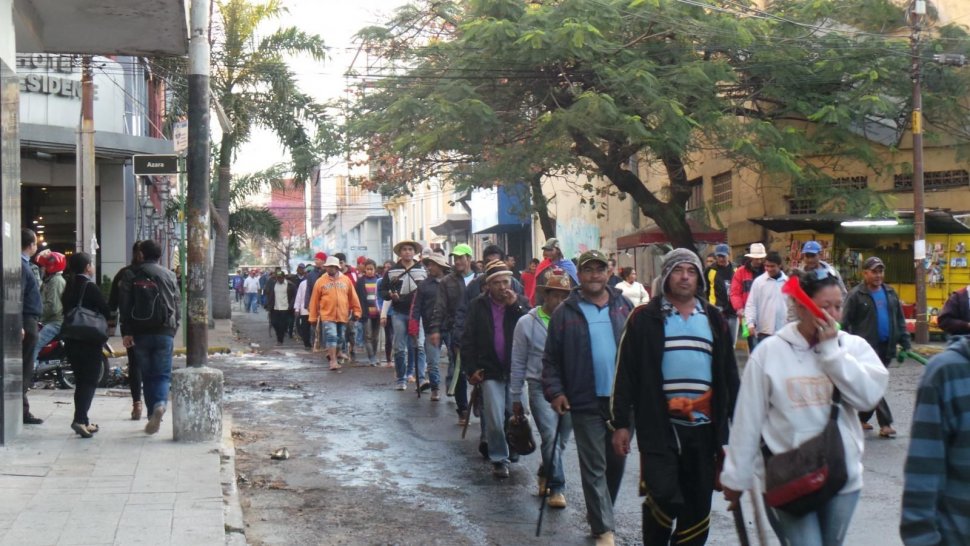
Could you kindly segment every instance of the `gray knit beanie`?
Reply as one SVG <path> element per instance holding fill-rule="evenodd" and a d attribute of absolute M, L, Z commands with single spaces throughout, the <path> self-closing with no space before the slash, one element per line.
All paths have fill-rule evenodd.
<path fill-rule="evenodd" d="M 663 257 L 661 281 L 660 286 L 661 291 L 665 293 L 668 277 L 676 266 L 683 263 L 688 263 L 694 266 L 698 274 L 699 279 L 698 288 L 699 293 L 706 292 L 706 283 L 703 273 L 704 270 L 700 259 L 696 253 L 686 248 L 678 248 L 669 252 Z"/>

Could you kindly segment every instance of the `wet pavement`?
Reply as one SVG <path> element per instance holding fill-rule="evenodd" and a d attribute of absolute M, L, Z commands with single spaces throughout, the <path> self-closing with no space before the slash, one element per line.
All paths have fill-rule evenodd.
<path fill-rule="evenodd" d="M 322 354 L 306 352 L 299 340 L 288 340 L 280 347 L 269 334 L 265 314 L 235 313 L 233 328 L 258 346 L 253 354 L 237 354 L 209 361 L 225 372 L 226 410 L 232 414 L 238 481 L 249 544 L 591 544 L 579 479 L 578 460 L 572 443 L 565 451 L 568 508 L 546 511 L 541 538 L 534 537 L 539 504 L 534 475 L 540 464 L 538 451 L 513 464 L 510 480 L 495 480 L 490 466 L 477 452 L 479 424 L 472 422 L 466 440 L 461 440 L 454 403 L 448 397 L 433 403 L 427 395 L 418 400 L 414 390 L 394 391 L 394 369 L 346 365 L 340 372 L 327 371 Z M 901 544 L 897 533 L 902 477 L 915 386 L 922 368 L 910 362 L 894 368 L 888 399 L 895 414 L 898 440 L 867 439 L 865 487 L 845 544 L 883 546 Z M 616 506 L 617 544 L 640 543 L 640 502 L 636 489 L 638 466 L 634 447 Z M 732 520 L 718 494 L 712 513 L 710 545 L 738 544 Z M 745 504 L 749 536 L 757 544 L 751 504 Z M 272 461 L 270 453 L 285 446 L 290 458 Z"/>

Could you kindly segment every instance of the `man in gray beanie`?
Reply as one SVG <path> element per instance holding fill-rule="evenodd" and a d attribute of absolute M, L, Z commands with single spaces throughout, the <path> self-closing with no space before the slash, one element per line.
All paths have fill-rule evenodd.
<path fill-rule="evenodd" d="M 643 543 L 653 545 L 670 544 L 700 545 L 705 543 L 710 525 L 711 496 L 720 471 L 721 448 L 728 440 L 728 421 L 733 411 L 739 380 L 732 339 L 726 321 L 717 309 L 703 299 L 704 284 L 702 263 L 695 253 L 686 249 L 675 249 L 664 257 L 660 285 L 662 295 L 635 309 L 630 315 L 619 344 L 613 394 L 610 406 L 613 448 L 619 456 L 630 453 L 631 412 L 636 424 L 641 467 L 640 494 L 646 497 L 642 510 Z"/>

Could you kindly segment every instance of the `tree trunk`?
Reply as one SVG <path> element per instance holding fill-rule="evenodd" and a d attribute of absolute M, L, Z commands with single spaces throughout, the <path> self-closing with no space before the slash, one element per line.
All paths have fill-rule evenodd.
<path fill-rule="evenodd" d="M 540 225 L 546 240 L 556 237 L 556 221 L 550 216 L 548 208 L 548 201 L 543 192 L 541 181 L 545 173 L 541 172 L 532 176 L 530 180 L 530 186 L 533 208 L 538 216 Z"/>
<path fill-rule="evenodd" d="M 213 240 L 214 248 L 214 254 L 212 272 L 212 318 L 217 319 L 226 319 L 231 318 L 231 310 L 229 293 L 225 286 L 228 278 L 229 260 L 228 225 L 230 198 L 232 146 L 232 138 L 224 134 L 220 147 L 216 198 L 215 199 L 215 212 L 225 221 L 221 222 L 212 222 L 215 233 Z"/>

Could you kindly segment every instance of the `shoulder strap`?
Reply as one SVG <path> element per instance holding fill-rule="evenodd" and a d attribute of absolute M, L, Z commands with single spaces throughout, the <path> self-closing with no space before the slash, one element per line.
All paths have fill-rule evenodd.
<path fill-rule="evenodd" d="M 81 307 L 82 305 L 81 306 L 84 294 L 85 295 L 87 287 L 92 281 L 87 281 L 79 291 L 78 301 L 76 307 L 77 308 Z"/>

